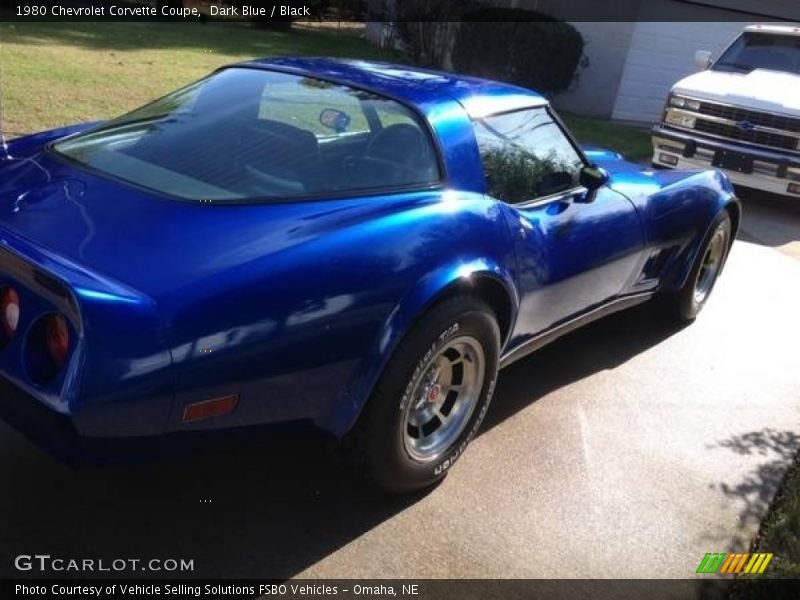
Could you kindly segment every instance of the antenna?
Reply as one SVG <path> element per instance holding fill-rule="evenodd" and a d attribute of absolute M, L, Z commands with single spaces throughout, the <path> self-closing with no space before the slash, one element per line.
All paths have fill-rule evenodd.
<path fill-rule="evenodd" d="M 3 113 L 3 67 L 0 61 L 0 145 L 2 145 L 2 150 L 3 154 L 0 159 L 8 159 L 12 158 L 8 150 L 8 145 L 5 133 Z"/>

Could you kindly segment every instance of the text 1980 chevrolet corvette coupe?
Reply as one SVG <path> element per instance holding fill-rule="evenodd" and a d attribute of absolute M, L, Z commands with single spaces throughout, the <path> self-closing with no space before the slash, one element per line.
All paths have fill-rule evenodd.
<path fill-rule="evenodd" d="M 7 414 L 28 414 L 31 431 L 54 419 L 86 438 L 148 437 L 171 432 L 305 421 L 342 440 L 359 465 L 383 488 L 401 491 L 430 485 L 445 475 L 477 432 L 492 396 L 498 369 L 581 324 L 660 295 L 681 318 L 692 319 L 703 306 L 723 266 L 740 219 L 740 208 L 728 179 L 721 172 L 654 172 L 626 162 L 614 152 L 580 148 L 541 95 L 510 85 L 387 64 L 289 57 L 223 67 L 204 79 L 115 120 L 45 132 L 11 141 L 0 165 L 0 389 Z"/>

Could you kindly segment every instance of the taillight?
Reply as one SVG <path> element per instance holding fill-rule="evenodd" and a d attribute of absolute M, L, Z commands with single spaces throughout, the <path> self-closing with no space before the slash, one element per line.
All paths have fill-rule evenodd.
<path fill-rule="evenodd" d="M 16 332 L 19 322 L 20 310 L 19 297 L 17 292 L 12 288 L 4 288 L 0 293 L 0 348 L 4 347 L 13 337 Z"/>
<path fill-rule="evenodd" d="M 36 383 L 42 385 L 49 384 L 57 378 L 67 363 L 70 351 L 71 336 L 68 322 L 62 314 L 48 314 L 38 319 L 28 333 L 26 344 L 26 362 L 31 379 Z"/>

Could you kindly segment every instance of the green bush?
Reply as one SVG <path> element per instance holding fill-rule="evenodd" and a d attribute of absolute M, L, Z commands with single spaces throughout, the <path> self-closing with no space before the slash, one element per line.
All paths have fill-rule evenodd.
<path fill-rule="evenodd" d="M 491 79 L 500 79 L 550 95 L 566 90 L 572 81 L 583 56 L 584 40 L 580 33 L 571 25 L 532 11 L 514 8 L 490 8 L 477 9 L 467 12 L 457 33 L 452 56 L 453 65 L 457 71 Z"/>
<path fill-rule="evenodd" d="M 395 4 L 397 23 L 397 34 L 402 42 L 406 55 L 414 64 L 427 67 L 443 67 L 451 48 L 453 32 L 464 18 L 464 14 L 473 8 L 476 0 L 461 0 L 457 2 L 450 0 L 404 0 Z"/>

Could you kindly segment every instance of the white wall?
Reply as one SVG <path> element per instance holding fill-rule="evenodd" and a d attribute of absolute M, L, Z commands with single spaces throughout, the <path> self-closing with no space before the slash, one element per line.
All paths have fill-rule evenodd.
<path fill-rule="evenodd" d="M 553 100 L 555 107 L 587 116 L 610 117 L 613 111 L 635 25 L 633 22 L 571 22 L 582 35 L 585 43 L 584 54 L 589 60 L 589 67 L 581 70 L 579 78 L 573 88 L 556 96 Z"/>
<path fill-rule="evenodd" d="M 715 58 L 747 24 L 742 22 L 637 22 L 635 26 L 612 114 L 613 119 L 647 122 L 654 122 L 659 120 L 669 90 L 676 81 L 698 70 L 692 60 L 697 49 L 711 50 Z"/>

